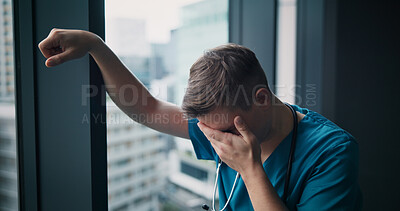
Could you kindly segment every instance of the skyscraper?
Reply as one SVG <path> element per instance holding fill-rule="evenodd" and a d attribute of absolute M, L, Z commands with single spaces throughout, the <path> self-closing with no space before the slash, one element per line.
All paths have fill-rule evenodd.
<path fill-rule="evenodd" d="M 0 102 L 0 211 L 13 211 L 17 210 L 18 206 L 18 202 L 17 171 L 16 140 L 15 125 L 15 109 L 13 104 L 9 103 L 4 103 Z"/>
<path fill-rule="evenodd" d="M 161 135 L 143 126 L 134 123 L 114 125 L 109 123 L 108 128 L 109 172 L 109 200 L 110 210 L 126 210 L 130 208 L 137 210 L 144 210 L 138 207 L 140 203 L 147 208 L 152 207 L 157 195 L 156 190 L 160 190 L 161 195 L 167 197 L 166 202 L 173 206 L 166 207 L 188 210 L 195 208 L 200 204 L 211 199 L 215 172 L 215 164 L 211 162 L 202 162 L 195 159 L 190 140 L 176 140 L 177 149 L 170 152 L 168 163 L 159 163 L 159 157 L 165 156 L 161 151 L 151 156 L 142 158 L 138 160 L 135 154 L 140 153 L 140 149 L 146 150 L 145 144 L 141 142 L 142 136 L 146 139 L 144 134 L 152 138 L 153 147 L 163 144 L 165 151 L 167 141 L 163 140 Z M 205 0 L 181 7 L 181 26 L 171 31 L 171 41 L 167 44 L 151 44 L 149 56 L 136 54 L 131 46 L 136 42 L 140 42 L 136 46 L 148 46 L 143 36 L 145 25 L 138 21 L 115 23 L 107 29 L 107 37 L 111 39 L 118 38 L 118 42 L 126 42 L 124 45 L 113 45 L 111 40 L 110 46 L 118 54 L 133 73 L 146 85 L 151 85 L 157 97 L 180 104 L 182 100 L 188 77 L 191 64 L 202 54 L 205 49 L 214 47 L 228 41 L 228 0 Z M 136 180 L 151 181 L 142 176 L 148 174 L 120 173 L 125 169 L 131 168 L 130 172 L 141 171 L 142 163 L 150 162 L 150 170 L 143 170 L 155 173 L 155 178 L 166 179 L 162 173 L 169 173 L 169 184 L 163 189 L 156 185 L 143 185 L 150 190 L 146 192 L 132 184 Z M 125 115 L 117 108 L 108 109 L 108 121 L 112 120 L 112 114 Z M 123 145 L 119 140 L 120 135 L 124 137 Z M 135 39 L 131 43 L 123 39 Z M 117 48 L 130 48 L 125 50 Z M 142 48 L 147 52 L 147 47 Z M 123 129 L 127 127 L 132 129 Z"/>
<path fill-rule="evenodd" d="M 150 210 L 157 211 L 159 206 L 158 193 L 164 188 L 166 180 L 165 166 L 166 155 L 163 149 L 165 149 L 167 142 L 161 137 L 159 133 L 153 130 L 134 122 L 109 100 L 107 108 L 107 124 L 108 138 L 107 142 L 108 156 L 108 187 L 109 210 Z"/>
<path fill-rule="evenodd" d="M 14 97 L 14 68 L 13 57 L 14 53 L 13 46 L 13 35 L 12 31 L 13 29 L 12 24 L 13 26 L 12 15 L 12 9 L 11 0 L 2 0 L 0 4 L 0 101 L 13 101 Z"/>
<path fill-rule="evenodd" d="M 165 150 L 168 143 L 165 136 L 156 131 L 148 128 L 133 121 L 130 117 L 125 114 L 112 102 L 110 98 L 107 98 L 107 140 L 108 162 L 108 202 L 110 211 L 125 210 L 131 210 L 156 211 L 160 208 L 158 193 L 165 188 L 167 175 L 166 166 L 167 155 Z M 107 32 L 106 41 L 121 59 L 128 68 L 149 88 L 156 75 L 156 67 L 151 62 L 156 59 L 151 56 L 151 45 L 145 40 L 145 32 L 146 22 L 143 20 L 131 19 L 117 19 L 107 20 Z M 150 121 L 159 121 L 158 116 L 153 116 Z"/>
<path fill-rule="evenodd" d="M 205 0 L 184 6 L 181 10 L 181 19 L 182 25 L 174 31 L 171 39 L 176 40 L 176 56 L 177 60 L 175 73 L 173 73 L 177 79 L 176 89 L 175 93 L 177 101 L 176 103 L 180 104 L 184 94 L 189 74 L 189 70 L 191 66 L 202 54 L 206 49 L 215 47 L 228 42 L 228 0 Z M 193 194 L 192 199 L 186 205 L 190 207 L 195 207 L 208 201 L 204 200 L 211 200 L 215 176 L 215 163 L 206 161 L 198 161 L 195 156 L 191 143 L 187 140 L 181 140 L 181 138 L 176 138 L 177 151 L 170 154 L 172 166 L 172 170 L 169 178 L 171 182 L 189 194 Z M 196 197 L 201 197 L 197 200 L 193 199 Z"/>
<path fill-rule="evenodd" d="M 14 63 L 13 34 L 12 5 L 10 0 L 2 0 L 0 4 L 0 211 L 14 211 L 18 209 L 18 193 L 16 143 L 15 115 L 14 96 Z"/>

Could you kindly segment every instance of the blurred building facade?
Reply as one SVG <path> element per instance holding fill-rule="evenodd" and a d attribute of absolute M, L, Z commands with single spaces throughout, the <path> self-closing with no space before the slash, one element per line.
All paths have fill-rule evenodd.
<path fill-rule="evenodd" d="M 16 144 L 16 130 L 14 98 L 14 65 L 13 32 L 12 7 L 11 0 L 2 0 L 0 3 L 0 211 L 13 211 L 18 210 L 18 192 L 17 167 Z"/>
<path fill-rule="evenodd" d="M 15 119 L 15 108 L 13 104 L 9 103 L 4 103 L 0 102 L 0 211 L 13 211 L 18 210 L 18 204 L 17 167 L 16 144 Z"/>
<path fill-rule="evenodd" d="M 109 210 L 134 210 L 155 211 L 159 210 L 158 192 L 165 187 L 166 179 L 165 167 L 166 157 L 165 149 L 167 143 L 159 133 L 153 130 L 134 122 L 110 101 L 107 104 L 107 130 L 108 138 L 107 142 L 108 156 L 108 196 Z"/>
<path fill-rule="evenodd" d="M 228 0 L 205 0 L 184 6 L 181 10 L 181 15 L 180 17 L 182 25 L 171 33 L 171 39 L 176 45 L 176 68 L 173 73 L 177 80 L 175 87 L 175 103 L 181 105 L 188 79 L 191 65 L 202 55 L 205 50 L 215 47 L 228 42 Z M 174 185 L 176 193 L 185 200 L 186 206 L 194 209 L 200 207 L 201 204 L 208 203 L 212 200 L 212 195 L 215 178 L 215 162 L 211 161 L 199 161 L 196 157 L 191 142 L 180 138 L 175 138 L 177 149 L 169 154 L 171 169 L 169 179 L 170 183 Z"/>
<path fill-rule="evenodd" d="M 116 119 L 128 118 L 117 107 L 107 107 L 108 123 L 109 186 L 109 204 L 110 210 L 126 210 L 133 209 L 138 210 L 136 202 L 139 198 L 143 206 L 142 210 L 155 210 L 159 209 L 180 210 L 198 210 L 201 204 L 211 202 L 215 175 L 215 163 L 211 161 L 200 161 L 196 158 L 190 141 L 161 134 L 133 122 L 117 124 L 112 123 L 113 116 L 120 116 Z M 146 43 L 144 36 L 146 24 L 139 20 L 110 20 L 107 29 L 107 41 L 124 63 L 150 90 L 155 97 L 180 105 L 187 85 L 190 67 L 205 50 L 228 42 L 228 0 L 204 0 L 181 7 L 180 18 L 181 25 L 171 31 L 170 41 L 166 43 Z M 149 191 L 141 190 L 132 185 L 137 180 L 149 181 L 148 186 L 143 187 Z M 143 170 L 155 177 L 151 178 L 144 174 L 136 174 L 132 172 Z M 118 33 L 122 33 L 127 40 L 121 39 Z M 142 157 L 137 155 L 142 153 L 152 155 Z M 138 36 L 137 40 L 129 41 L 131 37 Z M 135 44 L 144 50 L 130 47 Z M 153 179 L 161 182 L 153 184 Z M 168 159 L 164 158 L 167 153 Z"/>
<path fill-rule="evenodd" d="M 168 172 L 167 152 L 173 142 L 171 137 L 148 128 L 135 122 L 125 114 L 112 102 L 110 98 L 107 98 L 107 138 L 108 160 L 108 184 L 109 210 L 134 210 L 155 211 L 163 209 L 160 200 L 160 194 L 166 187 Z M 146 87 L 150 89 L 155 96 L 167 100 L 168 96 L 172 96 L 170 89 L 164 87 L 167 80 L 167 68 L 164 62 L 164 56 L 169 53 L 167 44 L 152 44 L 147 42 L 145 33 L 146 29 L 146 22 L 143 20 L 124 18 L 108 19 L 106 30 L 106 42 L 120 58 L 121 60 Z M 162 121 L 162 117 L 156 116 L 151 116 L 149 121 Z M 143 120 L 144 116 L 138 117 Z"/>
<path fill-rule="evenodd" d="M 198 161 L 195 157 L 190 141 L 166 136 L 132 121 L 107 98 L 107 127 L 108 135 L 107 139 L 108 157 L 109 210 L 150 210 L 155 211 L 164 209 L 163 203 L 176 204 L 173 209 L 182 209 L 189 210 L 211 198 L 215 167 L 214 163 Z M 142 33 L 146 27 L 144 22 L 140 20 L 111 20 L 107 22 L 109 31 L 119 31 L 126 36 L 121 38 L 107 32 L 108 42 L 128 68 L 149 88 L 156 97 L 180 104 L 187 82 L 190 66 L 202 53 L 205 49 L 214 47 L 228 41 L 227 13 L 227 0 L 205 0 L 181 8 L 181 26 L 171 31 L 171 39 L 169 43 L 161 44 L 153 44 L 147 43 Z M 4 14 L 0 18 L 0 89 L 1 110 L 0 115 L 0 210 L 18 210 L 16 142 L 15 127 L 13 42 L 12 27 L 12 9 L 10 0 L 3 0 L 0 6 L 0 11 Z"/>
<path fill-rule="evenodd" d="M 133 121 L 116 106 L 108 96 L 107 99 L 107 141 L 108 163 L 108 202 L 110 211 L 134 210 L 153 211 L 160 211 L 159 192 L 165 188 L 167 175 L 166 170 L 167 149 L 168 144 L 166 136 Z M 123 62 L 141 81 L 145 86 L 150 87 L 151 83 L 156 77 L 158 73 L 155 67 L 162 66 L 154 63 L 159 61 L 151 56 L 151 45 L 145 40 L 145 30 L 146 24 L 144 20 L 130 19 L 112 19 L 107 21 L 106 43 L 110 46 Z M 159 121 L 159 117 L 153 116 L 150 121 Z M 140 119 L 145 118 L 141 115 Z"/>
<path fill-rule="evenodd" d="M 13 26 L 12 15 L 12 9 L 11 0 L 2 0 L 0 4 L 0 65 L 0 101 L 14 101 L 14 61 L 13 57 L 14 53 L 13 46 L 13 29 L 12 24 Z"/>

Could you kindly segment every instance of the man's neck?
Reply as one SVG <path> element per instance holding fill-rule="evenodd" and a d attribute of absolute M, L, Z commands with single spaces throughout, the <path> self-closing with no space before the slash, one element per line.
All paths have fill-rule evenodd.
<path fill-rule="evenodd" d="M 283 103 L 278 99 L 274 95 L 271 108 L 270 117 L 266 117 L 271 119 L 269 132 L 260 144 L 261 150 L 261 158 L 263 163 L 272 153 L 277 147 L 289 134 L 293 128 L 293 116 L 291 110 Z M 302 118 L 304 115 L 300 115 L 300 117 L 298 113 L 298 118 Z"/>

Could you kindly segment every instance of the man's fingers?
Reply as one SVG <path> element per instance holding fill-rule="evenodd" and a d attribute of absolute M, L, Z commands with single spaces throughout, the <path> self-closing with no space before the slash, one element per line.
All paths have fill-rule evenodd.
<path fill-rule="evenodd" d="M 226 137 L 223 132 L 216 130 L 212 129 L 200 122 L 199 121 L 198 125 L 200 129 L 206 136 L 210 141 L 225 142 L 227 142 Z"/>
<path fill-rule="evenodd" d="M 68 51 L 64 51 L 64 52 L 54 55 L 47 59 L 45 65 L 48 67 L 53 67 L 61 64 L 71 59 L 70 57 L 71 53 Z"/>
<path fill-rule="evenodd" d="M 44 56 L 46 58 L 52 57 L 53 56 L 62 52 L 61 47 L 61 39 L 63 39 L 62 32 L 62 30 L 59 30 L 55 28 L 53 28 L 50 32 L 48 36 L 38 44 L 38 46 L 41 52 Z"/>
<path fill-rule="evenodd" d="M 215 139 L 215 135 L 214 130 L 208 127 L 207 126 L 200 122 L 197 123 L 200 129 L 208 139 Z"/>
<path fill-rule="evenodd" d="M 58 50 L 61 50 L 59 42 L 53 37 L 49 37 L 44 40 L 40 42 L 38 46 L 41 52 L 45 58 L 48 58 L 56 54 Z"/>
<path fill-rule="evenodd" d="M 48 58 L 52 56 L 51 51 L 52 48 L 49 48 L 47 47 L 48 43 L 47 45 L 46 41 L 48 39 L 44 40 L 41 42 L 40 42 L 38 46 L 41 52 L 45 58 Z"/>
<path fill-rule="evenodd" d="M 235 126 L 238 131 L 243 137 L 245 140 L 246 141 L 251 141 L 255 138 L 254 134 L 250 131 L 246 123 L 244 122 L 242 117 L 238 116 L 236 116 L 234 120 L 234 122 Z"/>
<path fill-rule="evenodd" d="M 224 156 L 224 153 L 223 155 L 224 151 L 223 146 L 222 147 L 221 143 L 215 142 L 217 141 L 213 142 L 211 141 L 210 143 L 215 151 L 218 155 L 218 156 L 222 157 L 220 156 Z"/>

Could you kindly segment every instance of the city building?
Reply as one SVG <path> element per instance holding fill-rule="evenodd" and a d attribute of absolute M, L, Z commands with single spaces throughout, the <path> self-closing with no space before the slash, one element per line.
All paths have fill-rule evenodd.
<path fill-rule="evenodd" d="M 15 119 L 15 109 L 14 104 L 10 103 L 4 103 L 0 102 L 0 211 L 14 211 L 18 209 L 18 194 L 17 167 L 16 144 Z"/>
<path fill-rule="evenodd" d="M 215 47 L 228 42 L 228 0 L 205 0 L 184 6 L 181 10 L 181 15 L 180 17 L 182 25 L 171 33 L 171 39 L 176 45 L 176 68 L 173 73 L 176 80 L 175 93 L 176 97 L 175 103 L 181 105 L 189 75 L 189 70 L 192 64 L 203 54 L 204 50 Z M 171 168 L 169 180 L 175 187 L 175 194 L 179 194 L 179 192 L 184 192 L 185 197 L 180 197 L 183 202 L 184 199 L 187 207 L 197 208 L 204 203 L 209 203 L 212 199 L 212 195 L 215 178 L 215 162 L 211 161 L 199 161 L 195 156 L 191 142 L 180 138 L 175 138 L 177 149 L 169 154 Z"/>
<path fill-rule="evenodd" d="M 118 56 L 123 57 L 135 56 L 138 57 L 149 57 L 151 52 L 151 47 L 146 38 L 146 22 L 145 20 L 129 18 L 106 18 L 106 42 L 110 47 Z"/>
<path fill-rule="evenodd" d="M 110 211 L 135 210 L 152 211 L 156 211 L 160 210 L 159 193 L 166 187 L 167 169 L 167 149 L 170 144 L 169 137 L 135 122 L 115 105 L 110 98 L 107 98 L 107 141 L 108 163 L 108 202 Z M 146 87 L 150 87 L 153 80 L 163 78 L 165 70 L 160 57 L 151 56 L 151 45 L 145 40 L 145 32 L 146 22 L 143 20 L 131 19 L 112 19 L 107 21 L 107 31 L 106 42 L 114 51 L 119 56 L 122 61 L 141 81 Z M 159 117 L 155 116 L 149 121 L 159 121 Z"/>
<path fill-rule="evenodd" d="M 166 179 L 166 154 L 164 150 L 167 144 L 166 140 L 157 132 L 133 121 L 127 116 L 110 100 L 107 103 L 107 136 L 108 166 L 108 202 L 110 211 L 125 210 L 132 210 L 155 211 L 159 210 L 158 193 L 165 187 Z M 155 116 L 153 121 L 158 121 Z"/>
<path fill-rule="evenodd" d="M 11 0 L 2 0 L 0 4 L 0 65 L 0 101 L 13 101 L 14 97 L 14 60 L 13 55 L 14 57 L 13 42 L 13 31 L 12 33 L 13 28 L 12 13 L 12 9 Z"/>
<path fill-rule="evenodd" d="M 18 210 L 18 187 L 16 141 L 16 129 L 14 97 L 14 60 L 13 37 L 12 5 L 10 0 L 2 0 L 0 3 L 0 79 L 0 211 L 13 211 Z"/>

